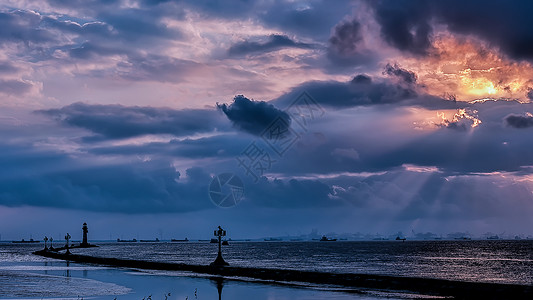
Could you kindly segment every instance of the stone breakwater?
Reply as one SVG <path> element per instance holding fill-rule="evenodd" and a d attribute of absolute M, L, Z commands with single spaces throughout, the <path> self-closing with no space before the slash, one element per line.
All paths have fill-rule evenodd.
<path fill-rule="evenodd" d="M 66 254 L 41 250 L 33 253 L 34 254 L 50 258 L 59 259 L 80 263 L 85 263 L 127 268 L 156 270 L 179 271 L 187 271 L 196 273 L 230 277 L 244 277 L 280 283 L 301 282 L 305 283 L 333 285 L 353 288 L 404 292 L 417 293 L 429 295 L 453 297 L 457 299 L 533 299 L 533 286 L 529 285 L 503 284 L 475 282 L 468 282 L 437 279 L 404 277 L 366 274 L 338 273 L 333 273 L 263 268 L 239 267 L 228 266 L 222 267 L 216 267 L 205 265 L 194 265 L 182 263 L 172 263 L 121 259 L 109 257 L 100 257 L 72 254 Z"/>

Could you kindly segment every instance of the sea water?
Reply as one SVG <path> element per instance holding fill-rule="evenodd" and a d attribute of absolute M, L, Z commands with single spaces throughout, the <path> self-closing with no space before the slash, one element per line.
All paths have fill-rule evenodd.
<path fill-rule="evenodd" d="M 327 272 L 377 274 L 411 277 L 435 278 L 465 281 L 533 285 L 533 241 L 528 240 L 514 241 L 381 241 L 297 242 L 233 242 L 223 247 L 224 259 L 233 266 L 307 270 Z M 419 296 L 315 285 L 287 286 L 264 283 L 241 278 L 221 281 L 219 278 L 183 272 L 132 270 L 71 263 L 35 256 L 30 253 L 44 246 L 0 243 L 0 298 L 15 299 L 147 299 L 151 295 L 151 299 L 218 299 L 219 291 L 222 299 L 340 299 L 415 298 Z M 72 249 L 73 253 L 87 255 L 206 265 L 216 258 L 217 245 L 204 242 L 174 242 L 138 243 L 98 243 L 101 247 L 85 249 Z"/>

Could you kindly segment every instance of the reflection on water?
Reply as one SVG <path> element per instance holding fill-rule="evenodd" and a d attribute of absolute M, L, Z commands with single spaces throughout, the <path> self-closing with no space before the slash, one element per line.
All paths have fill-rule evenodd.
<path fill-rule="evenodd" d="M 224 284 L 224 280 L 223 277 L 214 277 L 210 279 L 216 286 L 218 293 L 218 299 L 221 300 L 222 298 L 222 292 Z"/>
<path fill-rule="evenodd" d="M 360 273 L 367 273 L 494 282 L 533 284 L 533 241 L 444 241 L 396 243 L 392 242 L 339 242 L 331 243 L 309 242 L 234 242 L 223 249 L 226 260 L 235 266 L 245 266 Z M 119 299 L 140 299 L 152 295 L 152 299 L 196 299 L 230 299 L 372 299 L 392 295 L 366 294 L 353 290 L 331 292 L 331 287 L 309 286 L 305 289 L 230 280 L 217 277 L 189 277 L 198 275 L 185 272 L 173 272 L 140 270 L 136 271 L 89 265 L 84 265 L 39 257 L 29 254 L 41 246 L 0 244 L 0 298 L 54 297 L 75 299 L 80 295 L 91 296 L 95 299 L 114 299 L 108 295 L 114 295 Z M 101 244 L 101 248 L 77 249 L 75 253 L 101 256 L 149 260 L 207 264 L 216 256 L 216 244 L 188 242 L 190 243 L 119 244 L 115 243 Z"/>
<path fill-rule="evenodd" d="M 333 272 L 379 274 L 403 276 L 504 283 L 533 284 L 533 241 L 521 240 L 523 241 L 409 241 L 405 242 L 387 241 L 357 242 L 234 242 L 224 248 L 224 258 L 233 266 L 291 269 Z M 99 248 L 79 249 L 78 253 L 83 254 L 158 261 L 178 262 L 205 265 L 210 263 L 216 256 L 216 246 L 208 243 L 190 243 L 181 243 L 129 244 L 125 245 L 109 244 Z"/>
<path fill-rule="evenodd" d="M 49 261 L 40 263 L 32 262 L 25 263 L 22 268 L 19 261 L 10 271 L 2 262 L 0 272 L 0 298 L 38 298 L 71 299 L 90 298 L 95 300 L 112 299 L 146 299 L 150 296 L 154 299 L 256 299 L 260 300 L 275 299 L 330 299 L 334 300 L 355 299 L 377 299 L 382 298 L 375 295 L 365 294 L 354 295 L 349 293 L 309 288 L 295 288 L 279 285 L 275 286 L 251 282 L 244 282 L 224 279 L 220 277 L 186 277 L 175 272 L 167 272 L 91 267 L 84 269 L 84 265 L 59 261 Z"/>

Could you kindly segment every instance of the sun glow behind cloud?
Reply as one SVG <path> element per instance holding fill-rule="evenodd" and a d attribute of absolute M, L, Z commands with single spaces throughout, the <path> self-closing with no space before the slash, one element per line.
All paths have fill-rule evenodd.
<path fill-rule="evenodd" d="M 428 92 L 434 95 L 453 94 L 461 101 L 471 101 L 484 97 L 527 100 L 527 93 L 533 85 L 533 68 L 530 62 L 523 61 L 519 62 L 511 60 L 501 53 L 497 49 L 474 37 L 453 36 L 447 32 L 436 36 L 429 55 L 422 58 L 418 57 L 398 58 L 399 64 L 417 73 L 420 83 L 425 86 Z"/>

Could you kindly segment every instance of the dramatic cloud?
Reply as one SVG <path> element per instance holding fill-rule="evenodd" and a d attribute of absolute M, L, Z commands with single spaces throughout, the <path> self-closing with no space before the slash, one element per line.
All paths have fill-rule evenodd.
<path fill-rule="evenodd" d="M 506 116 L 504 120 L 508 126 L 515 128 L 525 128 L 532 127 L 533 125 L 533 117 L 530 113 L 524 116 L 511 114 L 511 115 Z"/>
<path fill-rule="evenodd" d="M 20 206 L 27 205 L 45 207 L 67 208 L 97 211 L 129 213 L 150 212 L 179 212 L 210 208 L 212 204 L 206 196 L 206 192 L 210 179 L 209 175 L 199 170 L 187 170 L 187 180 L 180 179 L 180 174 L 167 162 L 161 161 L 141 162 L 122 164 L 83 166 L 80 162 L 61 155 L 40 155 L 34 152 L 31 156 L 47 159 L 53 158 L 56 164 L 56 171 L 50 172 L 42 169 L 25 175 L 16 172 L 9 178 L 3 178 L 0 182 L 0 205 L 11 206 Z M 23 159 L 31 154 L 17 154 L 16 159 Z M 38 165 L 31 168 L 45 167 L 37 161 Z M 10 160 L 15 157 L 10 154 Z"/>
<path fill-rule="evenodd" d="M 375 16 L 377 21 L 381 27 L 381 34 L 384 40 L 393 46 L 403 51 L 407 51 L 416 54 L 425 55 L 431 44 L 430 39 L 432 28 L 429 23 L 428 10 L 428 1 L 393 1 L 381 0 L 379 1 L 366 1 L 372 6 L 375 11 Z"/>
<path fill-rule="evenodd" d="M 236 56 L 252 54 L 259 54 L 272 51 L 278 50 L 284 48 L 298 48 L 307 49 L 311 48 L 311 45 L 304 43 L 296 42 L 286 36 L 282 35 L 270 35 L 264 42 L 254 41 L 245 41 L 237 43 L 231 46 L 228 50 L 228 54 L 231 56 Z"/>
<path fill-rule="evenodd" d="M 414 72 L 401 68 L 396 64 L 395 65 L 387 64 L 383 73 L 388 75 L 391 76 L 397 77 L 400 81 L 405 83 L 408 84 L 415 84 L 417 80 L 417 76 Z"/>
<path fill-rule="evenodd" d="M 305 83 L 295 88 L 290 92 L 275 100 L 275 102 L 284 105 L 288 105 L 298 97 L 303 91 L 307 92 L 321 105 L 338 108 L 345 108 L 349 107 L 388 104 L 409 105 L 420 106 L 432 109 L 442 108 L 452 108 L 457 107 L 457 103 L 437 97 L 426 94 L 423 88 L 416 84 L 416 75 L 412 72 L 400 68 L 387 65 L 386 73 L 392 75 L 392 79 L 380 78 L 374 80 L 369 76 L 360 74 L 356 76 L 349 82 L 334 82 L 336 81 L 322 82 L 318 81 Z"/>
<path fill-rule="evenodd" d="M 529 33 L 529 29 L 533 23 L 528 13 L 532 8 L 532 4 L 524 1 L 511 5 L 506 1 L 502 0 L 486 1 L 476 0 L 467 2 L 458 0 L 446 1 L 436 1 L 380 0 L 380 1 L 366 1 L 374 10 L 376 19 L 381 27 L 381 33 L 387 42 L 398 49 L 421 55 L 427 54 L 431 47 L 433 28 L 432 20 L 445 24 L 449 30 L 455 33 L 466 35 L 475 35 L 497 46 L 507 54 L 516 59 L 532 59 L 533 39 Z"/>
<path fill-rule="evenodd" d="M 528 12 L 533 8 L 533 4 L 527 1 L 516 2 L 511 5 L 507 1 L 501 0 L 485 1 L 477 0 L 465 2 L 465 1 L 454 0 L 446 3 L 439 1 L 433 1 L 434 9 L 434 15 L 445 23 L 451 31 L 465 35 L 472 34 L 480 37 L 499 47 L 507 54 L 516 59 L 533 59 L 533 37 L 531 36 L 529 28 L 533 25 L 533 21 L 530 17 Z M 431 19 L 431 14 L 426 16 Z"/>
<path fill-rule="evenodd" d="M 248 99 L 242 95 L 239 95 L 234 98 L 234 102 L 229 105 L 225 104 L 217 104 L 218 108 L 223 111 L 228 118 L 234 125 L 237 128 L 255 135 L 258 135 L 265 131 L 270 124 L 278 118 L 281 118 L 284 122 L 284 124 L 290 125 L 291 120 L 289 115 L 285 112 L 277 108 L 273 105 L 263 101 L 256 101 Z"/>
<path fill-rule="evenodd" d="M 531 228 L 532 142 L 533 56 L 531 4 L 499 1 L 368 0 L 258 1 L 163 0 L 115 1 L 50 0 L 45 1 L 10 1 L 0 6 L 0 94 L 4 99 L 0 113 L 0 216 L 7 206 L 19 213 L 29 207 L 77 210 L 78 216 L 92 210 L 102 216 L 147 213 L 195 220 L 205 227 L 224 220 L 230 226 L 241 225 L 247 235 L 255 222 L 277 230 L 301 226 L 322 226 L 337 230 L 348 228 L 394 231 L 428 226 L 423 231 L 453 227 L 456 232 L 478 227 L 520 229 Z M 215 174 L 233 172 L 245 182 L 245 198 L 237 207 L 220 212 L 211 202 L 206 189 Z M 256 180 L 238 159 L 252 142 L 273 160 Z M 266 140 L 260 137 L 274 120 L 280 120 L 278 131 L 291 129 L 299 133 L 282 154 L 272 152 L 272 144 L 284 138 Z M 234 98 L 231 103 L 214 105 L 218 102 Z"/>
<path fill-rule="evenodd" d="M 336 55 L 347 57 L 346 56 L 356 55 L 358 49 L 358 45 L 363 39 L 360 29 L 361 26 L 359 22 L 355 20 L 348 22 L 344 22 L 336 26 L 333 35 L 329 38 L 330 48 Z"/>
<path fill-rule="evenodd" d="M 120 105 L 92 105 L 81 103 L 74 103 L 59 109 L 42 110 L 37 112 L 52 117 L 60 122 L 70 126 L 84 128 L 102 136 L 115 139 L 132 137 L 150 134 L 169 134 L 179 136 L 184 136 L 215 131 L 221 124 L 219 114 L 214 110 L 175 110 L 167 108 L 139 107 L 128 107 Z"/>

